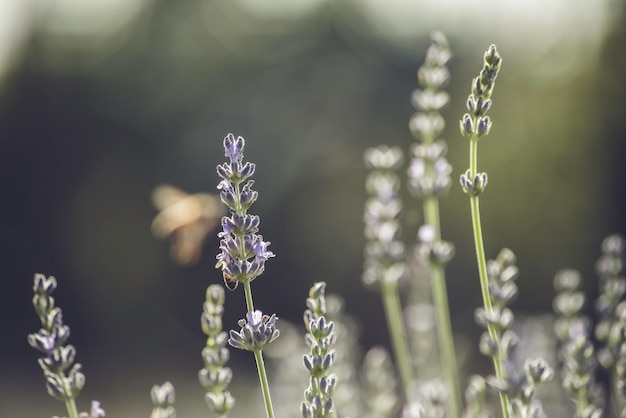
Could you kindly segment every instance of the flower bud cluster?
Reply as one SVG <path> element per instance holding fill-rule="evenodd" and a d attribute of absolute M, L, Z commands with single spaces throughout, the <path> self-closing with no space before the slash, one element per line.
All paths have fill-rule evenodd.
<path fill-rule="evenodd" d="M 455 253 L 455 246 L 450 242 L 437 239 L 435 227 L 431 225 L 424 225 L 419 228 L 417 236 L 417 243 L 415 252 L 419 260 L 423 260 L 430 261 L 435 263 L 444 264 L 448 263 L 453 257 Z"/>
<path fill-rule="evenodd" d="M 150 418 L 176 418 L 176 412 L 174 407 L 175 399 L 175 393 L 174 386 L 168 381 L 160 386 L 155 384 L 151 390 L 151 397 L 153 405 L 153 409 Z"/>
<path fill-rule="evenodd" d="M 264 315 L 259 309 L 251 312 L 246 312 L 246 319 L 241 319 L 237 322 L 242 329 L 238 332 L 230 330 L 230 336 L 228 343 L 232 346 L 239 349 L 249 351 L 257 351 L 263 349 L 277 338 L 280 333 L 276 326 L 277 317 L 274 313 L 270 316 Z"/>
<path fill-rule="evenodd" d="M 417 112 L 410 118 L 409 127 L 414 137 L 419 141 L 412 148 L 413 158 L 408 170 L 409 188 L 413 194 L 420 198 L 445 195 L 449 189 L 451 184 L 450 176 L 452 168 L 445 158 L 447 151 L 447 146 L 444 140 L 438 139 L 445 127 L 445 122 L 440 111 L 449 101 L 449 94 L 442 90 L 447 84 L 449 80 L 449 72 L 446 66 L 451 57 L 448 41 L 442 33 L 434 32 L 431 36 L 432 42 L 427 52 L 425 61 L 418 71 L 418 81 L 420 88 L 415 90 L 412 94 L 411 99 L 413 106 Z"/>
<path fill-rule="evenodd" d="M 498 338 L 494 340 L 488 332 L 484 332 L 481 338 L 480 347 L 483 354 L 490 357 L 497 357 L 503 360 L 510 359 L 517 342 L 517 338 L 511 328 L 513 324 L 514 316 L 508 305 L 513 302 L 517 295 L 518 289 L 515 281 L 518 276 L 519 272 L 515 264 L 516 260 L 515 256 L 511 250 L 505 248 L 501 250 L 495 260 L 489 260 L 487 264 L 488 286 L 491 309 L 478 308 L 475 313 L 475 319 L 477 323 L 486 329 L 489 325 L 494 327 Z"/>
<path fill-rule="evenodd" d="M 362 372 L 363 388 L 365 392 L 363 399 L 370 414 L 365 417 L 391 418 L 396 416 L 400 404 L 400 400 L 397 393 L 397 379 L 393 372 L 394 368 L 389 353 L 382 347 L 374 347 L 367 352 L 363 360 Z"/>
<path fill-rule="evenodd" d="M 502 64 L 502 60 L 494 44 L 484 54 L 484 65 L 478 77 L 473 78 L 471 88 L 471 92 L 466 103 L 466 107 L 469 113 L 464 114 L 460 122 L 460 128 L 461 132 L 464 136 L 468 136 L 471 140 L 477 140 L 481 137 L 488 134 L 491 128 L 492 123 L 490 119 L 486 114 L 491 107 L 492 102 L 491 97 L 495 85 L 495 81 Z"/>
<path fill-rule="evenodd" d="M 490 131 L 492 124 L 490 117 L 485 115 L 491 107 L 492 102 L 491 97 L 497 76 L 502 64 L 502 60 L 495 46 L 491 45 L 484 55 L 484 64 L 479 76 L 473 79 L 471 89 L 471 93 L 468 98 L 466 106 L 469 113 L 465 113 L 460 122 L 460 126 L 461 134 L 468 137 L 473 145 L 473 152 L 470 157 L 472 166 L 465 173 L 460 176 L 460 183 L 464 192 L 471 196 L 478 196 L 483 192 L 487 184 L 488 180 L 487 174 L 483 172 L 476 172 L 476 142 L 483 136 L 487 135 Z"/>
<path fill-rule="evenodd" d="M 595 328 L 595 335 L 598 341 L 604 345 L 598 352 L 598 357 L 601 365 L 607 369 L 613 367 L 620 356 L 620 347 L 625 342 L 624 327 L 619 315 L 624 309 L 620 304 L 626 291 L 626 279 L 623 275 L 623 269 L 624 251 L 626 243 L 620 235 L 611 235 L 602 241 L 602 255 L 596 264 L 596 271 L 600 280 L 600 293 L 594 305 L 598 314 L 598 322 Z"/>
<path fill-rule="evenodd" d="M 313 418 L 336 417 L 336 412 L 333 397 L 337 382 L 336 375 L 330 371 L 335 361 L 336 354 L 333 348 L 336 338 L 333 322 L 326 319 L 325 282 L 319 282 L 314 284 L 310 290 L 306 303 L 307 307 L 304 314 L 304 321 L 307 332 L 305 340 L 310 349 L 310 353 L 303 356 L 303 362 L 310 375 L 309 385 L 303 394 L 305 399 L 301 406 L 301 413 L 304 418 Z"/>
<path fill-rule="evenodd" d="M 206 293 L 206 299 L 201 317 L 201 323 L 203 332 L 207 337 L 206 345 L 202 351 L 204 367 L 200 370 L 198 375 L 200 384 L 207 390 L 205 399 L 211 411 L 222 417 L 226 417 L 236 401 L 227 389 L 233 377 L 232 370 L 224 365 L 229 361 L 229 351 L 226 347 L 228 334 L 223 331 L 222 320 L 225 299 L 224 290 L 221 286 L 214 284 L 208 287 Z"/>
<path fill-rule="evenodd" d="M 557 315 L 555 323 L 555 333 L 560 345 L 558 355 L 561 366 L 561 380 L 564 388 L 576 404 L 577 416 L 598 417 L 602 415 L 601 400 L 597 395 L 599 391 L 599 387 L 595 379 L 597 364 L 594 347 L 590 339 L 591 324 L 589 320 L 581 313 L 585 303 L 584 293 L 580 291 L 581 279 L 580 273 L 575 270 L 561 270 L 555 275 L 554 286 L 557 294 L 553 302 L 553 307 Z"/>
<path fill-rule="evenodd" d="M 81 370 L 82 366 L 78 363 L 74 364 L 76 349 L 71 345 L 65 345 L 71 333 L 69 326 L 63 324 L 61 308 L 55 306 L 55 301 L 52 295 L 57 286 L 57 281 L 53 276 L 47 277 L 42 274 L 34 274 L 34 293 L 33 302 L 34 308 L 40 319 L 42 327 L 37 333 L 27 335 L 30 346 L 45 354 L 38 361 L 44 373 L 47 390 L 50 396 L 62 401 L 74 400 L 85 385 L 85 377 Z"/>
<path fill-rule="evenodd" d="M 431 380 L 419 384 L 416 389 L 417 399 L 404 407 L 402 418 L 442 418 L 446 416 L 446 406 L 448 395 L 447 388 L 438 380 Z"/>
<path fill-rule="evenodd" d="M 249 179 L 255 172 L 255 164 L 249 162 L 243 163 L 243 150 L 246 142 L 243 137 L 234 138 L 233 134 L 228 134 L 224 140 L 225 155 L 230 161 L 217 166 L 217 173 L 222 179 L 218 186 L 221 200 L 230 209 L 231 215 L 227 217 L 223 217 L 221 222 L 222 230 L 218 235 L 221 239 L 220 244 L 221 253 L 216 256 L 218 261 L 216 267 L 222 269 L 225 285 L 233 291 L 239 283 L 251 282 L 263 272 L 265 267 L 265 261 L 275 255 L 267 249 L 270 243 L 263 240 L 263 236 L 258 234 L 260 220 L 258 216 L 247 214 L 248 210 L 258 197 L 258 193 L 251 188 L 255 181 Z"/>
<path fill-rule="evenodd" d="M 365 153 L 365 161 L 367 166 L 373 170 L 366 178 L 366 188 L 370 198 L 366 201 L 364 215 L 366 244 L 365 249 L 365 259 L 363 281 L 367 287 L 378 289 L 385 285 L 396 286 L 407 277 L 407 268 L 405 260 L 405 247 L 399 238 L 401 229 L 401 225 L 399 220 L 402 209 L 402 203 L 398 194 L 400 179 L 394 171 L 402 165 L 402 151 L 397 147 L 380 146 L 375 148 L 370 148 Z"/>
<path fill-rule="evenodd" d="M 460 177 L 460 183 L 464 192 L 471 196 L 477 196 L 481 194 L 484 190 L 488 182 L 488 178 L 487 173 L 483 172 L 476 173 L 476 175 L 472 176 L 470 168 L 465 171 Z"/>
<path fill-rule="evenodd" d="M 336 386 L 333 395 L 333 402 L 338 416 L 353 417 L 361 417 L 366 415 L 365 400 L 359 374 L 361 370 L 362 356 L 360 341 L 360 330 L 356 320 L 345 312 L 345 301 L 339 294 L 327 294 L 325 298 L 326 313 L 324 315 L 327 321 L 332 321 L 334 325 L 334 340 L 333 349 L 335 353 L 332 370 L 337 380 L 341 382 L 341 385 Z"/>
<path fill-rule="evenodd" d="M 465 392 L 466 407 L 461 418 L 487 418 L 491 416 L 486 407 L 486 404 L 488 392 L 488 387 L 484 378 L 479 375 L 471 375 Z"/>
<path fill-rule="evenodd" d="M 513 312 L 508 306 L 515 300 L 518 294 L 518 288 L 515 282 L 519 275 L 519 270 L 516 265 L 516 257 L 512 251 L 506 248 L 501 250 L 496 259 L 487 261 L 488 291 L 491 304 L 491 309 L 481 308 L 476 310 L 475 318 L 478 324 L 485 328 L 489 327 L 496 332 L 484 332 L 480 341 L 480 349 L 483 354 L 493 358 L 502 365 L 502 372 L 500 376 L 491 376 L 486 379 L 487 386 L 501 393 L 506 394 L 509 399 L 512 416 L 520 418 L 543 417 L 543 410 L 541 404 L 535 397 L 535 389 L 537 385 L 550 381 L 555 373 L 544 359 L 526 359 L 523 369 L 517 368 L 514 357 L 520 339 L 512 329 L 514 318 Z"/>

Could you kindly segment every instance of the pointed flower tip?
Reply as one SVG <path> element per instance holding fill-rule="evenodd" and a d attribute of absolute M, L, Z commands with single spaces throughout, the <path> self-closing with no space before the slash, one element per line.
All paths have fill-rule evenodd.
<path fill-rule="evenodd" d="M 247 322 L 253 329 L 253 330 L 257 331 L 260 326 L 263 322 L 263 315 L 261 311 L 260 310 L 256 310 L 254 311 L 250 311 L 246 313 L 246 318 Z"/>
<path fill-rule="evenodd" d="M 225 156 L 229 158 L 231 162 L 241 162 L 243 159 L 243 151 L 245 144 L 244 138 L 240 136 L 235 139 L 234 135 L 230 132 L 224 139 Z"/>

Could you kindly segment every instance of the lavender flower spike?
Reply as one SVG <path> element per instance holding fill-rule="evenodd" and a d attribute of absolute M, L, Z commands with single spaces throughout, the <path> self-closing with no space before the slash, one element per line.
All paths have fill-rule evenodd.
<path fill-rule="evenodd" d="M 258 193 L 252 189 L 254 181 L 249 178 L 254 174 L 255 164 L 243 161 L 245 142 L 244 138 L 240 137 L 235 138 L 232 134 L 228 134 L 224 140 L 225 155 L 230 160 L 217 166 L 217 173 L 222 179 L 217 187 L 220 191 L 220 199 L 230 210 L 230 216 L 221 218 L 222 231 L 217 235 L 221 238 L 216 267 L 222 269 L 225 285 L 233 291 L 239 283 L 249 283 L 265 271 L 265 261 L 274 257 L 274 253 L 268 250 L 269 242 L 263 240 L 262 235 L 258 234 L 259 217 L 246 213 L 258 197 Z"/>

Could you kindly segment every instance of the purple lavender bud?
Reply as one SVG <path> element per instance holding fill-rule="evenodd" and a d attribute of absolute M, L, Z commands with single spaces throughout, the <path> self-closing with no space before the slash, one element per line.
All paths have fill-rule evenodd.
<path fill-rule="evenodd" d="M 74 361 L 76 353 L 76 349 L 70 345 L 60 347 L 54 350 L 51 355 L 43 360 L 49 370 L 55 372 L 68 370 L 67 369 L 71 366 Z"/>
<path fill-rule="evenodd" d="M 235 139 L 233 134 L 229 133 L 224 139 L 225 156 L 229 158 L 231 162 L 241 162 L 243 158 L 243 149 L 245 145 L 245 140 L 240 136 Z"/>
<path fill-rule="evenodd" d="M 223 188 L 224 187 L 230 187 L 230 184 L 229 179 L 230 179 L 232 175 L 232 171 L 229 165 L 225 164 L 221 164 L 223 165 L 218 165 L 216 168 L 217 173 L 223 180 L 219 183 L 218 188 L 219 189 Z"/>
<path fill-rule="evenodd" d="M 69 388 L 71 397 L 73 398 L 77 397 L 80 392 L 83 388 L 85 384 L 85 375 L 81 371 L 82 366 L 78 363 L 72 367 L 67 377 L 67 381 Z"/>
<path fill-rule="evenodd" d="M 251 189 L 251 187 L 254 183 L 254 181 L 250 180 L 243 187 L 240 193 L 239 200 L 240 198 L 240 205 L 241 209 L 245 211 L 245 210 L 249 209 L 252 204 L 257 200 L 258 196 L 258 192 Z"/>
<path fill-rule="evenodd" d="M 484 96 L 485 93 L 484 88 L 481 82 L 481 78 L 479 77 L 475 77 L 472 82 L 471 91 L 472 94 L 476 97 Z"/>
<path fill-rule="evenodd" d="M 471 93 L 468 97 L 466 104 L 467 111 L 474 115 L 477 113 L 479 107 L 476 99 L 474 95 Z"/>
<path fill-rule="evenodd" d="M 232 210 L 236 210 L 237 206 L 237 200 L 235 194 L 232 190 L 225 190 L 221 192 L 220 193 L 220 198 L 222 202 L 226 205 Z"/>
<path fill-rule="evenodd" d="M 490 120 L 489 116 L 482 116 L 478 118 L 477 129 L 477 135 L 480 137 L 488 134 L 491 128 L 492 124 L 491 120 Z"/>
<path fill-rule="evenodd" d="M 42 329 L 37 333 L 28 335 L 28 343 L 34 348 L 38 350 L 47 355 L 51 354 L 56 347 L 56 339 L 49 335 L 47 331 Z"/>
<path fill-rule="evenodd" d="M 257 310 L 254 311 L 246 313 L 246 318 L 247 322 L 250 326 L 255 332 L 259 330 L 259 327 L 263 324 L 262 319 L 263 321 L 263 315 L 261 311 Z"/>
<path fill-rule="evenodd" d="M 491 107 L 492 103 L 492 99 L 488 99 L 484 101 L 478 110 L 479 114 L 478 112 L 477 116 L 481 116 L 486 114 Z"/>
<path fill-rule="evenodd" d="M 55 290 L 57 286 L 57 282 L 54 276 L 47 277 L 44 275 L 37 272 L 34 276 L 34 284 L 33 289 L 34 293 L 41 294 L 51 295 Z"/>
<path fill-rule="evenodd" d="M 464 114 L 462 119 L 460 122 L 460 128 L 462 135 L 466 136 L 470 136 L 474 134 L 474 122 L 472 118 L 468 113 Z"/>
<path fill-rule="evenodd" d="M 63 324 L 62 317 L 62 313 L 60 308 L 55 307 L 46 315 L 41 317 L 43 327 L 48 330 L 51 330 L 62 325 Z"/>
<path fill-rule="evenodd" d="M 319 386 L 320 392 L 325 395 L 329 397 L 333 394 L 337 381 L 336 376 L 332 375 L 328 377 L 323 377 L 320 379 Z"/>
<path fill-rule="evenodd" d="M 479 343 L 479 349 L 482 354 L 488 357 L 494 357 L 498 352 L 498 343 L 491 339 L 490 335 L 485 331 L 481 336 Z"/>
<path fill-rule="evenodd" d="M 46 380 L 46 387 L 48 394 L 58 400 L 64 401 L 69 398 L 66 394 L 63 382 L 60 377 L 50 372 L 44 372 Z"/>
<path fill-rule="evenodd" d="M 247 162 L 244 165 L 240 170 L 239 172 L 239 176 L 242 180 L 242 181 L 250 177 L 254 174 L 256 166 L 254 163 Z"/>
<path fill-rule="evenodd" d="M 252 248 L 255 256 L 255 261 L 265 261 L 275 256 L 273 252 L 267 250 L 267 248 L 270 244 L 270 242 L 262 241 L 263 237 L 261 235 L 257 235 L 254 240 L 252 244 Z"/>
<path fill-rule="evenodd" d="M 544 383 L 550 381 L 554 376 L 554 371 L 547 362 L 547 361 L 542 358 L 535 359 L 527 359 L 524 365 L 524 368 L 529 380 L 536 384 L 539 383 Z"/>

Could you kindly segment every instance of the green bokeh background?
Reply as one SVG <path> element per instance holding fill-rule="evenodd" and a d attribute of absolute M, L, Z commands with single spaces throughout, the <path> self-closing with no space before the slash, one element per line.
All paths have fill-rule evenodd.
<path fill-rule="evenodd" d="M 151 236 L 150 223 L 156 212 L 149 198 L 154 187 L 167 182 L 190 192 L 214 192 L 218 180 L 214 167 L 223 160 L 222 138 L 229 132 L 246 137 L 246 159 L 257 163 L 256 188 L 260 196 L 252 211 L 262 217 L 261 231 L 278 257 L 269 261 L 264 275 L 253 286 L 257 307 L 299 324 L 308 287 L 315 281 L 326 280 L 330 291 L 343 295 L 349 313 L 360 318 L 363 345 L 388 344 L 380 300 L 362 288 L 362 211 L 365 198 L 363 150 L 382 143 L 409 148 L 410 96 L 433 29 L 442 30 L 449 38 L 454 57 L 450 64 L 452 104 L 443 112 L 448 124 L 445 133 L 455 180 L 467 167 L 468 144 L 457 131 L 472 77 L 480 71 L 484 49 L 495 42 L 504 60 L 493 99 L 493 131 L 480 145 L 479 168 L 489 173 L 489 186 L 481 202 L 487 256 L 493 257 L 505 245 L 518 254 L 521 293 L 514 311 L 537 315 L 551 310 L 553 273 L 564 266 L 582 270 L 590 295 L 596 291 L 593 264 L 602 238 L 612 232 L 625 233 L 624 210 L 626 115 L 626 15 L 623 1 L 468 1 L 340 0 L 275 1 L 161 0 L 47 2 L 7 0 L 0 9 L 0 139 L 0 182 L 3 192 L 0 227 L 3 290 L 0 294 L 0 416 L 43 417 L 62 413 L 62 405 L 46 395 L 35 352 L 26 344 L 26 335 L 39 325 L 30 303 L 33 272 L 56 275 L 60 283 L 56 296 L 87 376 L 87 385 L 80 399 L 82 410 L 91 398 L 102 401 L 109 417 L 148 416 L 150 385 L 171 379 L 177 388 L 179 417 L 206 416 L 201 389 L 195 382 L 203 339 L 198 323 L 206 285 L 222 281 L 213 266 L 218 243 L 213 233 L 206 241 L 202 261 L 191 269 L 178 266 L 169 259 L 167 243 Z M 449 196 L 441 202 L 443 236 L 457 246 L 457 256 L 447 268 L 454 332 L 474 339 L 480 333 L 471 316 L 480 302 L 467 198 L 455 184 Z M 245 312 L 242 293 L 228 293 L 225 324 L 232 328 Z M 232 353 L 238 388 L 254 373 L 251 355 Z M 419 205 L 407 198 L 405 241 L 410 242 L 421 220 Z"/>

